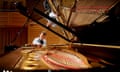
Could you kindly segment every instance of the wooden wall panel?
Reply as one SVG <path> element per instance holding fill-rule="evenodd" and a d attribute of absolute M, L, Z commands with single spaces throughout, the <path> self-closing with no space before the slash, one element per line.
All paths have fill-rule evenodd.
<path fill-rule="evenodd" d="M 25 21 L 26 21 L 26 17 L 17 12 L 10 12 L 9 17 L 10 17 L 9 20 L 9 25 L 18 26 L 22 26 Z"/>
<path fill-rule="evenodd" d="M 48 46 L 50 44 L 63 44 L 68 43 L 68 42 L 61 38 L 56 35 L 48 30 L 37 24 L 29 24 L 28 29 L 28 43 L 31 44 L 34 38 L 39 36 L 40 32 L 45 31 L 47 32 L 47 42 Z M 46 22 L 47 21 L 43 19 L 39 22 L 42 22 L 44 25 Z"/>
<path fill-rule="evenodd" d="M 7 27 L 5 26 L 9 27 L 7 26 L 14 27 L 12 26 L 16 27 L 19 27 L 23 25 L 26 20 L 26 17 L 22 15 L 18 12 L 0 12 L 0 27 Z"/>
<path fill-rule="evenodd" d="M 26 17 L 25 17 L 18 12 L 0 12 L 0 55 L 4 53 L 4 48 L 7 44 L 8 46 L 9 44 L 15 37 L 15 36 L 17 33 L 19 31 L 26 21 Z M 27 43 L 27 28 L 28 27 L 24 28 L 23 32 L 21 32 L 21 33 L 17 38 L 17 40 L 12 44 L 14 44 L 18 46 L 25 45 L 23 44 Z"/>
<path fill-rule="evenodd" d="M 0 31 L 0 54 L 1 56 L 4 52 L 3 46 L 2 42 L 3 42 L 2 30 L 1 28 Z"/>
<path fill-rule="evenodd" d="M 8 23 L 8 16 L 9 16 L 8 12 L 0 12 L 0 27 L 5 27 Z"/>
<path fill-rule="evenodd" d="M 11 41 L 13 41 L 15 38 L 16 37 L 16 39 L 12 44 L 12 45 L 21 46 L 27 43 L 27 28 L 23 28 L 25 29 L 21 32 L 20 32 L 19 36 L 18 33 L 21 28 L 19 27 L 11 27 L 9 28 L 0 28 L 0 53 L 3 53 L 4 51 L 4 47 L 9 45 Z M 17 35 L 17 38 L 16 36 Z"/>

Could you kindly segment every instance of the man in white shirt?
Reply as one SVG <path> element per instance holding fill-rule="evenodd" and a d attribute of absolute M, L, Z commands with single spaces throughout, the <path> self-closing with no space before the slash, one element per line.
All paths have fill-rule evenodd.
<path fill-rule="evenodd" d="M 32 43 L 32 44 L 37 46 L 40 47 L 46 47 L 46 42 L 47 44 L 46 37 L 46 32 L 41 32 L 39 36 L 39 37 L 34 38 L 33 42 Z"/>

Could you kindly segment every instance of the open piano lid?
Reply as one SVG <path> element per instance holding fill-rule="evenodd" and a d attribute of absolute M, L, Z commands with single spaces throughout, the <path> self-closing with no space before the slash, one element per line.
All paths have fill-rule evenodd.
<path fill-rule="evenodd" d="M 95 56 L 106 60 L 114 64 L 120 65 L 119 64 L 120 58 L 119 60 L 120 54 L 119 56 L 120 48 L 119 50 L 120 46 L 119 47 L 120 43 L 120 37 L 118 33 L 119 33 L 120 29 L 118 24 L 120 23 L 119 16 L 116 15 L 120 15 L 119 13 L 120 7 L 116 7 L 119 6 L 119 3 L 117 2 L 118 3 L 113 6 L 113 5 L 109 7 L 111 9 L 107 12 L 106 16 L 107 14 L 109 17 L 101 22 L 97 22 L 96 20 L 100 17 L 102 16 L 102 14 L 95 18 L 89 21 L 89 24 L 85 25 L 87 24 L 81 26 L 77 24 L 78 25 L 74 27 L 68 27 L 61 23 L 51 18 L 47 15 L 45 14 L 37 8 L 33 8 L 33 11 L 37 13 L 41 16 L 46 18 L 52 21 L 58 25 L 58 28 L 62 29 L 64 31 L 69 34 L 71 34 L 77 37 L 78 39 L 77 43 L 79 44 L 73 45 L 74 46 L 78 46 L 75 48 L 78 48 L 78 51 L 86 55 L 87 54 Z M 41 23 L 40 22 L 29 15 L 27 13 L 27 8 L 18 3 L 17 4 L 17 8 L 19 9 L 22 14 L 36 22 L 38 24 L 39 24 L 45 28 L 46 28 L 60 37 L 70 42 L 71 42 L 72 35 L 71 37 L 69 37 L 67 36 L 57 30 L 53 28 L 53 29 L 46 27 L 46 25 Z M 115 2 L 115 0 L 109 0 L 112 2 L 110 2 L 111 4 Z M 93 0 L 95 3 L 99 0 Z M 103 3 L 101 0 L 100 3 Z M 84 2 L 84 0 L 83 3 L 85 6 Z M 90 16 L 85 16 L 88 17 Z M 81 1 L 83 1 L 81 0 L 79 0 Z M 85 0 L 87 1 L 89 0 Z M 85 3 L 87 3 L 86 1 Z"/>
<path fill-rule="evenodd" d="M 83 43 L 94 44 L 111 45 L 120 45 L 119 24 L 119 16 L 116 15 L 119 15 L 119 0 L 102 0 L 98 2 L 97 0 L 90 1 L 88 0 L 83 0 L 85 1 L 80 0 L 76 0 L 77 2 L 75 4 L 74 11 L 72 11 L 72 13 L 68 24 L 70 25 L 66 26 L 65 23 L 59 21 L 54 20 L 48 16 L 49 15 L 44 14 L 44 9 L 41 8 L 37 6 L 31 7 L 30 8 L 27 6 L 25 7 L 21 5 L 18 2 L 17 7 L 20 11 L 20 12 L 26 16 L 39 24 L 44 27 L 48 29 L 60 37 L 70 42 L 74 37 L 75 36 L 79 39 L 74 42 Z M 65 17 L 66 21 L 68 20 L 70 11 L 70 7 L 64 5 L 67 3 L 71 5 L 70 2 L 73 4 L 74 1 L 75 3 L 75 0 L 68 1 L 66 0 L 62 2 L 63 4 L 60 9 L 63 8 L 64 12 L 63 14 Z M 50 28 L 46 27 L 46 25 L 39 22 L 39 18 L 41 18 L 42 17 L 46 18 L 52 21 L 57 24 L 57 29 L 53 28 Z M 31 17 L 28 12 L 28 11 L 31 12 L 31 11 L 37 15 L 32 14 Z M 89 11 L 93 11 L 91 10 L 98 10 L 96 12 L 88 13 Z M 55 3 L 55 1 L 57 2 L 59 0 L 54 0 Z M 102 12 L 100 11 L 99 10 L 103 10 L 102 11 Z M 40 3 L 41 1 L 38 0 Z M 89 4 L 86 3 L 90 2 L 89 3 Z M 53 0 L 48 0 L 51 1 Z M 39 4 L 38 2 L 37 4 Z M 66 9 L 67 7 L 67 11 Z M 28 4 L 29 6 L 29 3 Z M 43 0 L 42 1 L 43 2 Z"/>

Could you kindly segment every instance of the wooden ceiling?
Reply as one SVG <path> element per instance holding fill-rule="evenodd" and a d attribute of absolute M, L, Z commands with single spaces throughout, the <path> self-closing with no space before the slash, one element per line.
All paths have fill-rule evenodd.
<path fill-rule="evenodd" d="M 68 22 L 72 25 L 70 26 L 81 26 L 90 24 L 96 20 L 101 16 L 104 15 L 113 7 L 120 1 L 118 0 L 77 0 L 76 5 L 74 9 L 74 10 L 71 15 L 70 22 Z M 64 5 L 62 6 L 64 6 L 63 11 L 63 12 L 66 17 L 66 19 L 68 19 L 70 11 L 70 7 L 72 6 Z M 72 2 L 71 4 L 66 0 L 64 1 L 70 5 L 72 5 Z M 63 4 L 65 4 L 64 2 Z M 73 0 L 72 1 L 73 3 Z"/>

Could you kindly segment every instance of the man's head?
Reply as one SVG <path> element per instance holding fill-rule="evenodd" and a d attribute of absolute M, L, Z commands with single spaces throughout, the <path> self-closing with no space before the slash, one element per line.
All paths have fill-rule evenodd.
<path fill-rule="evenodd" d="M 45 39 L 46 37 L 46 32 L 44 31 L 40 33 L 40 39 Z"/>

